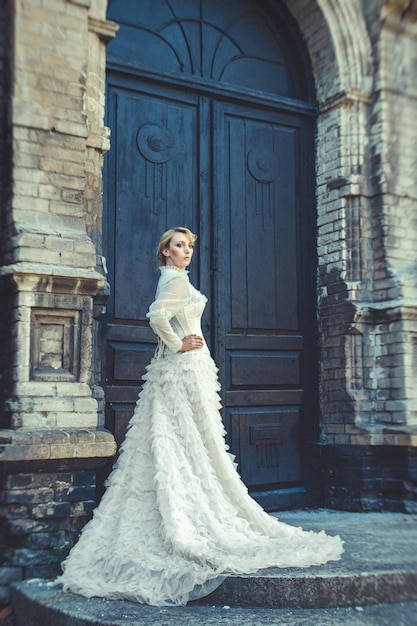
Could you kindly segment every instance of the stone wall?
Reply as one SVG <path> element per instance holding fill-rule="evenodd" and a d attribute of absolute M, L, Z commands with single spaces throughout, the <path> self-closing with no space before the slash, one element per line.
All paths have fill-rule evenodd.
<path fill-rule="evenodd" d="M 287 4 L 299 24 L 312 60 L 319 105 L 317 137 L 318 288 L 318 318 L 320 335 L 321 448 L 326 503 L 332 506 L 356 510 L 389 508 L 412 511 L 416 509 L 417 492 L 415 462 L 417 439 L 415 374 L 416 360 L 417 285 L 415 280 L 417 265 L 417 179 L 413 173 L 416 162 L 415 124 L 411 129 L 406 119 L 412 119 L 416 101 L 416 3 L 402 0 L 338 3 L 321 0 L 311 4 L 296 0 Z M 387 492 L 384 481 L 371 481 L 383 466 L 383 479 L 398 487 Z M 362 455 L 366 460 L 359 471 L 358 458 Z"/>
<path fill-rule="evenodd" d="M 3 266 L 10 236 L 10 226 L 12 183 L 12 154 L 11 131 L 11 95 L 12 73 L 12 39 L 13 9 L 12 4 L 6 0 L 0 0 L 0 7 L 0 266 Z M 7 396 L 10 385 L 10 371 L 7 366 L 11 362 L 10 319 L 10 306 L 7 300 L 2 281 L 0 279 L 0 344 L 2 348 L 0 352 L 0 404 L 2 404 Z M 9 373 L 9 380 L 5 376 L 7 369 Z"/>
<path fill-rule="evenodd" d="M 10 192 L 2 195 L 1 218 L 6 227 L 0 271 L 2 335 L 0 433 L 0 507 L 2 559 L 0 565 L 0 600 L 7 600 L 7 583 L 18 578 L 51 573 L 50 551 L 55 546 L 62 545 L 84 525 L 95 501 L 96 471 L 116 452 L 113 436 L 100 428 L 102 395 L 97 378 L 97 356 L 93 349 L 95 319 L 100 317 L 107 284 L 100 253 L 100 238 L 103 153 L 109 148 L 109 131 L 103 126 L 104 108 L 105 43 L 115 34 L 116 27 L 105 20 L 106 2 L 101 0 L 36 0 L 28 2 L 2 0 L 2 9 L 10 16 L 0 24 L 0 63 L 6 70 L 0 88 L 1 116 L 0 151 L 8 156 L 9 171 L 2 169 L 2 182 Z"/>

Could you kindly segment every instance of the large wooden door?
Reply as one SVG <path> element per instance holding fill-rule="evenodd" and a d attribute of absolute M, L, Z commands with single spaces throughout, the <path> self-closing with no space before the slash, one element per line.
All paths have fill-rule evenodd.
<path fill-rule="evenodd" d="M 256 498 L 269 510 L 314 503 L 317 493 L 313 480 L 314 450 L 318 420 L 316 401 L 314 203 L 311 195 L 314 107 L 301 99 L 305 85 L 295 78 L 295 68 L 282 39 L 248 0 L 233 0 L 226 6 L 212 0 L 144 1 L 141 8 L 115 0 L 110 3 L 109 17 L 121 23 L 120 41 L 110 45 L 107 84 L 107 122 L 112 132 L 112 149 L 106 159 L 106 248 L 112 292 L 103 329 L 103 374 L 106 397 L 106 423 L 121 443 L 140 388 L 141 377 L 155 347 L 155 338 L 146 321 L 146 312 L 154 294 L 158 273 L 154 252 L 160 235 L 168 227 L 185 224 L 200 235 L 190 277 L 210 299 L 202 327 L 220 370 L 225 422 L 242 477 Z M 252 49 L 244 53 L 249 31 Z"/>

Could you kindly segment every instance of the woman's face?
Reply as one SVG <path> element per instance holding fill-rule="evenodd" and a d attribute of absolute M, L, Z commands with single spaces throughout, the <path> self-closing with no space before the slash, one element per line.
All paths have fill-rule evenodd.
<path fill-rule="evenodd" d="M 163 253 L 166 257 L 166 266 L 174 266 L 183 271 L 190 264 L 193 253 L 193 244 L 184 233 L 176 232 L 173 236 L 168 247 L 163 250 Z"/>

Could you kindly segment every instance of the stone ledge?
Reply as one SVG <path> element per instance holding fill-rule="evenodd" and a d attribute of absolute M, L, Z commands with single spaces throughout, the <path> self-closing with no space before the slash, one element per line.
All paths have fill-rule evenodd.
<path fill-rule="evenodd" d="M 34 460 L 81 459 L 111 457 L 116 453 L 116 444 L 113 436 L 110 432 L 103 430 L 75 429 L 35 431 L 25 430 L 9 430 L 0 430 L 0 462 L 29 461 Z"/>
<path fill-rule="evenodd" d="M 109 20 L 103 20 L 92 17 L 89 17 L 88 22 L 88 27 L 89 31 L 98 35 L 101 40 L 105 43 L 110 42 L 116 35 L 120 27 L 116 22 Z"/>
<path fill-rule="evenodd" d="M 357 431 L 351 433 L 351 444 L 354 445 L 388 446 L 410 447 L 412 448 L 417 447 L 417 425 L 407 425 L 383 424 L 374 422 L 370 424 L 362 423 L 356 424 Z"/>
<path fill-rule="evenodd" d="M 196 626 L 211 626 L 218 624 L 224 626 L 268 626 L 281 624 L 287 626 L 313 625 L 328 626 L 368 626 L 373 623 L 382 626 L 394 624 L 413 624 L 417 609 L 417 603 L 386 604 L 351 608 L 323 609 L 304 609 L 234 608 L 227 604 L 222 606 L 202 605 L 191 604 L 185 607 L 154 607 L 121 600 L 89 599 L 60 592 L 51 584 L 34 581 L 30 583 L 13 584 L 13 607 L 17 626 L 124 626 Z"/>
<path fill-rule="evenodd" d="M 22 262 L 0 267 L 0 277 L 10 277 L 16 280 L 23 280 L 27 281 L 27 288 L 33 290 L 33 283 L 37 283 L 40 279 L 44 279 L 45 283 L 44 288 L 48 291 L 52 290 L 51 285 L 55 282 L 60 289 L 64 288 L 64 292 L 74 292 L 73 282 L 77 284 L 77 292 L 86 295 L 94 295 L 98 290 L 103 288 L 106 284 L 106 278 L 98 272 L 92 269 L 50 265 L 26 262 Z"/>

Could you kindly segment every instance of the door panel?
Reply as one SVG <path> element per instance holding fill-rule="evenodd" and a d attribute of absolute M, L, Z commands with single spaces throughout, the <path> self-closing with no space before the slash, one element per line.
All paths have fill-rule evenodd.
<path fill-rule="evenodd" d="M 302 478 L 301 472 L 300 453 L 299 409 L 295 407 L 285 408 L 278 407 L 274 408 L 267 407 L 263 409 L 259 408 L 246 407 L 230 410 L 232 434 L 233 439 L 238 445 L 239 468 L 249 488 L 257 487 L 261 484 L 273 486 L 297 483 L 301 484 Z M 296 493 L 302 493 L 301 489 L 297 488 Z M 288 490 L 284 490 L 287 498 Z"/>
<path fill-rule="evenodd" d="M 290 494 L 292 502 L 302 504 L 306 499 L 301 467 L 301 425 L 304 394 L 302 365 L 304 340 L 300 314 L 299 276 L 302 266 L 299 231 L 300 218 L 299 193 L 301 189 L 299 155 L 300 120 L 295 117 L 233 105 L 218 104 L 216 108 L 216 172 L 218 195 L 216 199 L 216 222 L 219 226 L 218 236 L 224 245 L 217 250 L 217 291 L 223 303 L 224 316 L 219 321 L 217 352 L 221 365 L 223 393 L 226 413 L 226 428 L 230 432 L 232 449 L 238 453 L 240 472 L 245 483 L 255 492 L 268 492 L 256 496 L 264 506 L 278 508 L 287 502 Z"/>
<path fill-rule="evenodd" d="M 193 155 L 196 151 L 196 110 L 194 106 L 157 97 L 153 94 L 127 93 L 119 91 L 116 96 L 116 149 L 117 153 L 116 174 L 117 180 L 115 225 L 114 223 L 115 254 L 118 261 L 114 268 L 114 316 L 120 320 L 144 320 L 148 304 L 154 295 L 155 275 L 142 270 L 155 265 L 155 240 L 149 237 L 149 232 L 162 232 L 168 223 L 190 223 L 192 207 L 196 207 L 196 169 Z"/>
<path fill-rule="evenodd" d="M 108 220 L 107 241 L 110 281 L 112 285 L 112 293 L 105 322 L 105 372 L 107 411 L 107 424 L 117 435 L 118 442 L 123 439 L 123 433 L 133 410 L 145 368 L 150 361 L 155 348 L 155 336 L 149 327 L 146 315 L 149 305 L 153 299 L 159 274 L 156 257 L 156 247 L 159 235 L 173 225 L 184 224 L 196 230 L 199 186 L 197 174 L 197 99 L 186 97 L 179 99 L 170 92 L 150 93 L 145 90 L 126 89 L 119 85 L 110 84 L 108 95 L 110 124 L 112 129 L 113 150 L 109 156 L 107 171 L 114 173 L 108 180 L 107 205 Z"/>

